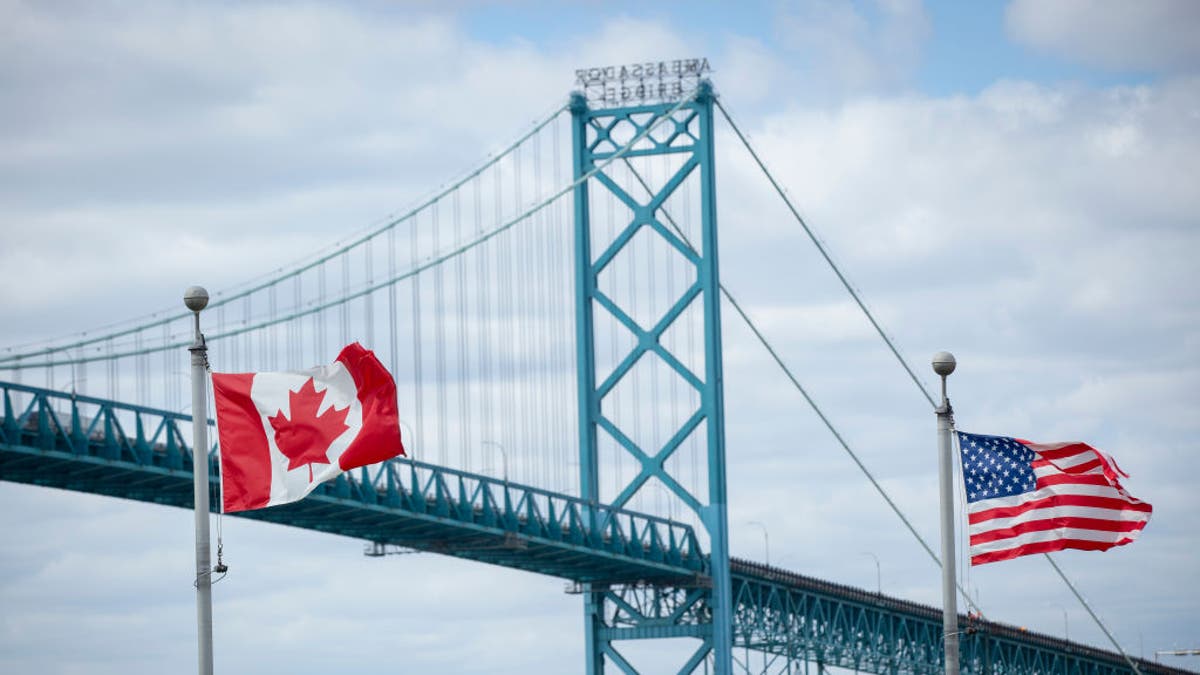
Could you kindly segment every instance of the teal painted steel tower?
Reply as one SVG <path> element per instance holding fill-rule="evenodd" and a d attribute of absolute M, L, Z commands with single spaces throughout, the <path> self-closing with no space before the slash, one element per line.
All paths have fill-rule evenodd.
<path fill-rule="evenodd" d="M 672 101 L 649 104 L 593 108 L 582 93 L 572 95 L 574 176 L 579 183 L 574 192 L 576 288 L 576 321 L 580 447 L 580 496 L 590 503 L 601 504 L 600 443 L 604 436 L 635 468 L 629 476 L 619 475 L 611 506 L 619 509 L 650 482 L 656 482 L 693 513 L 707 535 L 709 553 L 704 573 L 672 583 L 584 584 L 587 674 L 600 675 L 608 662 L 627 673 L 638 672 L 612 643 L 625 640 L 687 638 L 700 643 L 676 668 L 678 673 L 693 673 L 710 661 L 719 675 L 732 672 L 733 621 L 727 513 L 722 359 L 713 137 L 713 92 L 709 81 L 700 81 L 696 89 Z M 660 361 L 694 391 L 695 409 L 666 434 L 666 441 L 650 443 L 614 418 L 609 398 L 642 360 Z M 630 251 L 633 240 L 645 240 L 685 260 L 690 282 L 664 313 L 647 319 L 600 286 L 607 268 Z M 630 347 L 609 372 L 598 372 L 596 316 L 605 311 L 625 332 Z M 705 482 L 689 491 L 669 460 L 692 434 L 700 435 Z M 688 313 L 692 320 L 700 314 L 703 359 L 690 359 L 673 352 L 664 336 Z M 630 217 L 615 224 L 612 239 L 600 245 L 592 224 L 593 200 L 613 197 Z M 690 240 L 666 211 L 668 200 L 693 198 L 698 183 L 699 228 Z M 633 167 L 632 161 L 646 162 L 659 157 L 666 173 L 661 182 L 652 186 Z M 642 189 L 634 191 L 613 177 L 618 170 L 634 177 Z M 676 195 L 687 181 L 689 194 Z"/>

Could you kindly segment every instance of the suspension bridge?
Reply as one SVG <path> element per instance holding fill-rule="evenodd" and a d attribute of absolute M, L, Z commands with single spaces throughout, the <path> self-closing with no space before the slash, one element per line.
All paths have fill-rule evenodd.
<path fill-rule="evenodd" d="M 362 539 L 376 556 L 400 547 L 562 578 L 582 597 L 586 673 L 638 672 L 621 650 L 628 641 L 677 640 L 690 645 L 677 673 L 796 673 L 838 667 L 873 673 L 933 673 L 943 671 L 941 610 L 729 556 L 723 368 L 714 132 L 719 113 L 749 147 L 709 85 L 698 77 L 655 101 L 627 101 L 578 93 L 502 151 L 415 207 L 328 250 L 248 284 L 215 294 L 202 317 L 214 369 L 226 372 L 293 369 L 328 361 L 339 346 L 357 340 L 375 349 L 397 379 L 404 437 L 411 456 L 342 475 L 302 502 L 237 515 Z M 192 471 L 197 455 L 209 463 L 211 506 L 218 507 L 219 448 L 190 448 L 192 419 L 183 413 L 191 313 L 168 311 L 43 343 L 10 347 L 1 354 L 0 479 L 185 508 L 192 507 Z M 1122 655 L 971 616 L 962 616 L 964 673 L 1130 673 Z M 1142 673 L 1184 672 L 1138 660 Z M 723 303 L 748 321 L 731 295 Z"/>

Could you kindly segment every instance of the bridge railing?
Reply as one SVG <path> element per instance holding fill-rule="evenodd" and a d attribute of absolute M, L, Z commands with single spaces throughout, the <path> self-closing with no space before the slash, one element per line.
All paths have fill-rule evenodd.
<path fill-rule="evenodd" d="M 936 675 L 943 672 L 942 609 L 803 575 L 748 560 L 733 559 L 736 646 L 796 662 L 806 661 L 868 673 L 906 673 Z M 994 675 L 1040 673 L 1051 675 L 1124 675 L 1132 671 L 1120 654 L 972 616 L 960 615 L 961 637 L 961 673 Z M 1137 658 L 1139 669 L 1144 673 L 1180 675 L 1184 672 Z"/>
<path fill-rule="evenodd" d="M 192 450 L 186 438 L 191 435 L 191 415 L 14 383 L 0 382 L 3 400 L 3 419 L 0 423 L 0 440 L 12 444 L 26 444 L 30 442 L 39 449 L 64 451 L 77 455 L 177 470 L 191 470 Z M 209 449 L 210 462 L 216 457 L 216 446 Z"/>
<path fill-rule="evenodd" d="M 616 508 L 548 490 L 405 458 L 400 458 L 352 471 L 320 486 L 314 494 L 388 511 L 434 517 L 473 527 L 484 528 L 696 572 L 706 572 L 707 561 L 692 526 L 669 519 Z M 145 469 L 172 480 L 172 497 L 161 491 L 152 500 L 189 507 L 192 460 L 190 415 L 14 383 L 0 382 L 4 410 L 0 425 L 0 445 L 33 449 L 19 474 L 0 476 L 6 479 L 57 485 L 55 478 L 29 465 L 39 452 L 65 460 L 73 457 L 129 470 Z M 99 485 L 100 477 L 91 472 L 83 489 L 142 500 L 146 491 L 126 490 L 121 484 Z M 210 475 L 219 478 L 218 447 L 209 448 Z M 215 509 L 220 507 L 216 480 L 210 491 Z M 61 480 L 60 488 L 81 485 Z"/>
<path fill-rule="evenodd" d="M 567 543 L 700 571 L 706 562 L 694 531 L 690 525 L 667 518 L 630 511 L 531 486 L 515 484 L 505 480 L 404 458 L 397 458 L 377 466 L 360 469 L 357 480 L 330 483 L 323 487 L 324 493 L 355 497 L 364 501 L 501 529 L 518 534 Z"/>

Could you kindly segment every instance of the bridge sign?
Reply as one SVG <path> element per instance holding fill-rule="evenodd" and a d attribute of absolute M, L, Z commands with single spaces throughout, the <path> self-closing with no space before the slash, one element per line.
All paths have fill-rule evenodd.
<path fill-rule="evenodd" d="M 588 103 L 595 107 L 610 107 L 654 103 L 677 102 L 697 87 L 701 79 L 712 72 L 707 58 L 692 58 L 667 61 L 646 62 L 615 66 L 583 68 L 575 70 L 576 84 L 581 88 Z"/>

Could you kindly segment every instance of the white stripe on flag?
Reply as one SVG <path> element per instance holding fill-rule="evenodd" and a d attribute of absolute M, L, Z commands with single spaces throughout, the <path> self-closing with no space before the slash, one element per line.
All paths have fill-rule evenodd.
<path fill-rule="evenodd" d="M 1069 506 L 1061 506 L 1036 509 L 1014 517 L 991 519 L 968 527 L 970 534 L 975 535 L 994 530 L 1009 528 L 1015 525 L 1058 518 L 1073 517 L 1122 522 L 1148 521 L 1150 514 L 1145 512 L 1104 508 Z"/>
<path fill-rule="evenodd" d="M 971 544 L 970 553 L 972 557 L 989 552 L 1014 549 L 1027 544 L 1060 540 L 1076 540 L 1111 543 L 1135 539 L 1140 531 L 1120 532 L 1107 532 L 1088 529 L 1068 528 L 1059 528 L 1049 530 L 1025 533 L 1017 536 L 980 544 Z"/>
<path fill-rule="evenodd" d="M 1064 495 L 1090 496 L 1122 499 L 1128 501 L 1128 494 L 1108 486 L 1069 484 L 1061 484 L 1025 493 L 1002 497 L 996 497 L 969 503 L 969 513 L 975 513 L 996 508 L 1020 506 L 1028 502 L 1049 497 Z"/>

